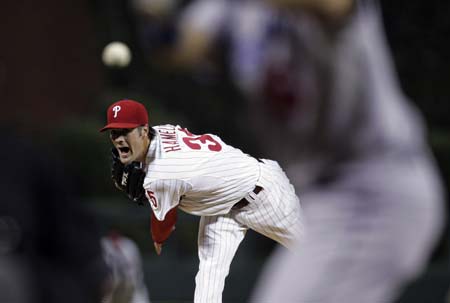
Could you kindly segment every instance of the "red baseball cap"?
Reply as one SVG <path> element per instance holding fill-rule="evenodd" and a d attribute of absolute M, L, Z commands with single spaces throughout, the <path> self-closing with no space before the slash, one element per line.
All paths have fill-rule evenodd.
<path fill-rule="evenodd" d="M 133 128 L 147 124 L 148 124 L 148 114 L 146 109 L 144 105 L 136 101 L 128 99 L 124 99 L 116 102 L 109 106 L 107 113 L 107 125 L 102 128 L 100 132 L 110 129 Z"/>

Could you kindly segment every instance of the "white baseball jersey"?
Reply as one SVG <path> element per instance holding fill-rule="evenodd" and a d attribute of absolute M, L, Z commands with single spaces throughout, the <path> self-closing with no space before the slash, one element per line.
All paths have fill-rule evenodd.
<path fill-rule="evenodd" d="M 207 134 L 198 136 L 179 126 L 167 125 L 153 127 L 157 134 L 152 141 L 147 156 L 148 169 L 144 184 L 150 203 L 155 215 L 159 220 L 163 220 L 168 211 L 178 205 L 180 209 L 190 214 L 202 216 L 216 215 L 228 213 L 232 206 L 241 199 L 249 192 L 253 190 L 259 177 L 259 168 L 257 160 L 245 154 L 240 150 L 225 144 L 218 136 Z"/>
<path fill-rule="evenodd" d="M 210 134 L 196 135 L 179 126 L 164 125 L 153 127 L 155 133 L 150 145 L 147 157 L 147 174 L 143 184 L 155 216 L 158 221 L 170 220 L 168 213 L 176 207 L 188 213 L 201 216 L 198 238 L 200 264 L 196 279 L 194 302 L 217 303 L 222 302 L 222 293 L 231 262 L 239 245 L 249 228 L 288 247 L 303 234 L 303 223 L 300 204 L 293 187 L 277 162 L 269 160 L 258 160 L 223 142 L 219 137 Z M 245 197 L 249 204 L 241 208 L 232 207 Z M 257 185 L 263 189 L 257 193 L 253 192 Z"/>

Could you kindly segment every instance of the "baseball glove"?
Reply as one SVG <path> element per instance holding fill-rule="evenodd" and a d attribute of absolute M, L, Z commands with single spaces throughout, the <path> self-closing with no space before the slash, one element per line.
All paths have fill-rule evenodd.
<path fill-rule="evenodd" d="M 145 177 L 145 173 L 143 163 L 135 161 L 129 164 L 125 165 L 122 164 L 119 157 L 118 152 L 114 147 L 112 150 L 111 177 L 116 188 L 126 193 L 129 199 L 138 204 L 143 205 L 146 200 L 145 191 L 143 187 L 143 182 Z"/>

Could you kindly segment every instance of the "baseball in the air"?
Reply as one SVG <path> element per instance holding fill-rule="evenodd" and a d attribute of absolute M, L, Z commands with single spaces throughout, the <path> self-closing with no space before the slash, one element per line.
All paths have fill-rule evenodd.
<path fill-rule="evenodd" d="M 132 56 L 129 48 L 124 42 L 114 41 L 105 46 L 103 50 L 102 56 L 102 60 L 105 65 L 109 67 L 122 68 L 128 66 L 131 61 Z"/>

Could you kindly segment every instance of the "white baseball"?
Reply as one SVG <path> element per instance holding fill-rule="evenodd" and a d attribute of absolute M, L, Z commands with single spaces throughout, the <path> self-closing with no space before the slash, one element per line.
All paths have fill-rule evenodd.
<path fill-rule="evenodd" d="M 122 42 L 114 41 L 105 46 L 102 55 L 102 60 L 105 65 L 109 67 L 115 67 L 122 68 L 128 66 L 131 61 L 132 56 L 130 50 L 128 46 Z"/>

